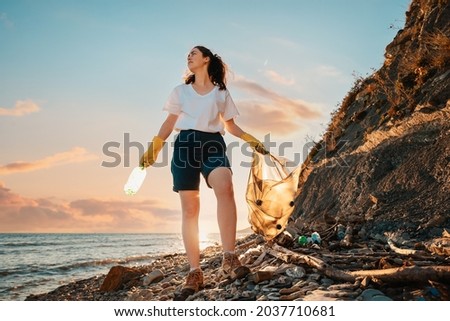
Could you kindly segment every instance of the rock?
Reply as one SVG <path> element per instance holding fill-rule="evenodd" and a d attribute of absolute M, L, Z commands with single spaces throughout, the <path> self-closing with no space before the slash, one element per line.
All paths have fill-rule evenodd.
<path fill-rule="evenodd" d="M 257 284 L 263 281 L 270 280 L 273 276 L 274 273 L 270 271 L 258 271 L 254 273 L 253 272 L 250 276 L 250 279 L 256 284 Z"/>
<path fill-rule="evenodd" d="M 243 265 L 233 270 L 230 275 L 233 280 L 240 279 L 244 278 L 246 276 L 250 273 L 250 269 L 246 266 Z"/>
<path fill-rule="evenodd" d="M 316 281 L 319 281 L 321 277 L 321 275 L 317 273 L 313 273 L 309 275 L 308 274 L 308 279 L 306 280 L 310 281 L 314 281 L 312 282 L 316 284 Z"/>
<path fill-rule="evenodd" d="M 298 279 L 302 278 L 306 273 L 305 269 L 304 268 L 299 266 L 294 266 L 296 267 L 288 268 L 285 273 L 290 277 Z"/>
<path fill-rule="evenodd" d="M 113 266 L 110 270 L 102 284 L 99 291 L 107 292 L 116 291 L 120 289 L 127 283 L 140 277 L 143 274 L 140 270 L 133 268 L 121 266 Z"/>
<path fill-rule="evenodd" d="M 280 295 L 276 293 L 269 293 L 267 296 L 268 299 L 272 301 L 279 301 L 280 299 Z"/>
<path fill-rule="evenodd" d="M 284 275 L 282 275 L 278 277 L 274 283 L 273 286 L 277 288 L 288 288 L 292 286 L 293 280 L 292 278 Z"/>
<path fill-rule="evenodd" d="M 357 300 L 362 301 L 390 301 L 393 300 L 389 298 L 384 295 L 384 293 L 376 289 L 365 289 L 361 294 L 357 299 Z"/>
<path fill-rule="evenodd" d="M 256 298 L 256 293 L 253 291 L 243 291 L 241 295 L 241 298 L 252 300 L 255 300 Z"/>
<path fill-rule="evenodd" d="M 369 300 L 372 301 L 392 301 L 392 299 L 384 295 L 375 295 Z"/>
<path fill-rule="evenodd" d="M 300 298 L 296 299 L 296 301 L 300 300 L 307 301 L 336 301 L 338 300 L 337 296 L 332 295 L 334 293 L 327 290 L 322 290 L 319 289 L 311 291 L 309 293 Z"/>
<path fill-rule="evenodd" d="M 164 279 L 164 275 L 162 271 L 159 269 L 155 269 L 149 274 L 144 277 L 143 282 L 144 285 L 147 286 L 153 283 L 156 283 Z"/>
<path fill-rule="evenodd" d="M 331 285 L 328 287 L 328 290 L 352 290 L 356 288 L 355 284 L 351 283 L 345 283 L 341 284 Z"/>
<path fill-rule="evenodd" d="M 320 282 L 321 286 L 328 287 L 334 284 L 334 281 L 333 280 L 326 277 L 325 277 L 323 278 L 322 278 Z"/>
<path fill-rule="evenodd" d="M 168 295 L 174 293 L 176 288 L 174 287 L 176 286 L 170 286 L 172 287 L 168 287 L 161 290 L 158 294 L 159 295 Z"/>
<path fill-rule="evenodd" d="M 277 267 L 277 268 L 274 272 L 275 275 L 282 274 L 284 274 L 285 273 L 287 269 L 291 268 L 295 268 L 296 266 L 297 265 L 284 263 Z"/>

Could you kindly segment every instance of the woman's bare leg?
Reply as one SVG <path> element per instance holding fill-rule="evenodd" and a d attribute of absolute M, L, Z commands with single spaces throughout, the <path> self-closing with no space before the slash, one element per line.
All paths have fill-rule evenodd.
<path fill-rule="evenodd" d="M 229 168 L 224 167 L 220 167 L 213 170 L 208 177 L 208 183 L 213 189 L 217 199 L 217 217 L 221 238 L 223 250 L 225 252 L 231 252 L 235 249 L 237 217 L 232 180 L 232 174 Z"/>
<path fill-rule="evenodd" d="M 182 209 L 182 235 L 186 253 L 191 269 L 198 268 L 200 264 L 199 235 L 199 229 L 198 225 L 200 204 L 199 197 L 199 191 L 179 191 Z"/>

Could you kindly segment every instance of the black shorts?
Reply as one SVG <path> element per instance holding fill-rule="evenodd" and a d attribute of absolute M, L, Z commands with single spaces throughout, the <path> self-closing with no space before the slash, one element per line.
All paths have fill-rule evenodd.
<path fill-rule="evenodd" d="M 207 185 L 211 188 L 208 182 L 208 176 L 215 168 L 222 167 L 231 168 L 230 163 L 226 155 L 226 146 L 223 138 L 220 133 L 211 133 L 194 130 L 181 130 L 175 141 L 173 156 L 171 164 L 171 170 L 173 178 L 173 189 L 176 193 L 181 190 L 199 190 L 200 182 L 200 173 L 205 178 Z"/>

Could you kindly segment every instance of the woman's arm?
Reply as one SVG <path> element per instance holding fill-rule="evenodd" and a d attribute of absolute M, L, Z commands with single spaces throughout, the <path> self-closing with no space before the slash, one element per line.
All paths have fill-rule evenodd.
<path fill-rule="evenodd" d="M 174 128 L 178 116 L 174 114 L 169 114 L 166 119 L 161 126 L 157 136 L 154 136 L 150 145 L 146 152 L 142 156 L 139 163 L 141 167 L 145 168 L 154 164 L 160 151 L 164 147 L 165 141 L 172 132 Z"/>
<path fill-rule="evenodd" d="M 231 134 L 239 138 L 244 134 L 244 131 L 235 123 L 233 118 L 229 120 L 224 122 L 226 130 Z"/>
<path fill-rule="evenodd" d="M 164 142 L 167 139 L 172 132 L 174 128 L 176 122 L 178 118 L 178 115 L 172 114 L 168 114 L 167 118 L 166 119 L 161 126 L 157 136 L 161 138 Z"/>
<path fill-rule="evenodd" d="M 243 131 L 234 121 L 234 119 L 229 119 L 231 120 L 225 121 L 225 127 L 228 132 L 233 135 L 245 141 L 250 144 L 250 146 L 258 152 L 263 154 L 267 154 L 269 153 L 261 142 L 256 138 L 248 133 Z"/>

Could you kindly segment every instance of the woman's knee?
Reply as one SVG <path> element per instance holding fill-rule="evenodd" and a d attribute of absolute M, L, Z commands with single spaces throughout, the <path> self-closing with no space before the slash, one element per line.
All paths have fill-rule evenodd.
<path fill-rule="evenodd" d="M 232 197 L 234 193 L 233 188 L 232 178 L 230 169 L 224 167 L 220 168 L 214 170 L 209 176 L 208 182 L 214 191 L 217 196 L 225 196 Z"/>
<path fill-rule="evenodd" d="M 198 192 L 190 192 L 180 191 L 180 194 L 182 206 L 182 212 L 183 218 L 187 219 L 191 219 L 195 218 L 199 216 L 199 208 L 200 210 L 199 201 L 199 197 Z"/>
<path fill-rule="evenodd" d="M 182 214 L 184 219 L 194 219 L 198 217 L 199 216 L 199 212 L 198 207 L 191 206 L 193 207 L 186 207 L 182 209 Z"/>

